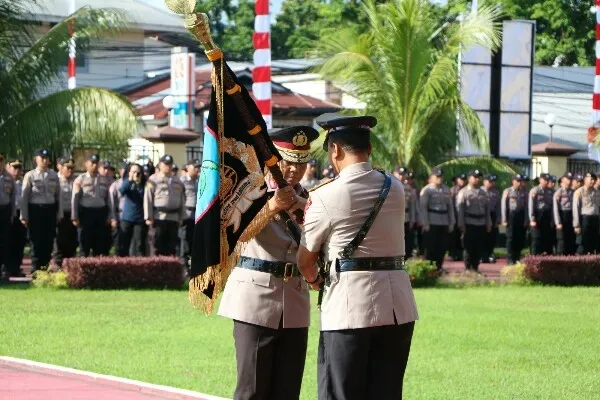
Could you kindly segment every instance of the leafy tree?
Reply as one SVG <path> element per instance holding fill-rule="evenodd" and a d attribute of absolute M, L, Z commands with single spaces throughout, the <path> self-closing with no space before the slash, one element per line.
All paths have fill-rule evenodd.
<path fill-rule="evenodd" d="M 321 27 L 324 22 L 319 16 L 319 12 L 323 4 L 318 0 L 287 0 L 282 5 L 281 14 L 277 16 L 276 22 L 272 28 L 272 46 L 273 58 L 278 59 L 289 58 L 304 57 L 307 51 L 313 50 L 320 36 Z"/>
<path fill-rule="evenodd" d="M 223 36 L 227 27 L 226 21 L 230 19 L 235 10 L 232 0 L 196 0 L 196 4 L 195 11 L 207 14 L 211 28 L 211 32 L 216 42 L 220 44 L 223 40 Z"/>
<path fill-rule="evenodd" d="M 362 7 L 368 21 L 365 34 L 358 35 L 354 29 L 342 30 L 324 40 L 322 49 L 327 56 L 323 64 L 317 70 L 328 80 L 335 82 L 353 97 L 366 104 L 365 114 L 376 115 L 378 122 L 374 137 L 374 163 L 384 167 L 405 165 L 422 172 L 448 157 L 455 149 L 459 140 L 456 128 L 456 112 L 460 110 L 466 131 L 470 133 L 472 141 L 483 149 L 488 145 L 485 131 L 474 111 L 462 100 L 458 87 L 457 55 L 460 48 L 477 44 L 493 49 L 499 45 L 500 39 L 498 27 L 494 22 L 499 15 L 495 8 L 482 7 L 477 15 L 471 14 L 460 24 L 453 23 L 437 33 L 441 38 L 433 42 L 432 37 L 439 26 L 427 0 L 394 0 L 377 6 L 373 1 L 365 1 Z"/>
<path fill-rule="evenodd" d="M 44 35 L 35 41 L 33 26 L 26 23 L 28 2 L 23 0 L 0 0 L 0 141 L 3 151 L 14 157 L 30 158 L 36 148 L 51 147 L 60 152 L 63 148 L 82 144 L 101 143 L 106 147 L 126 148 L 127 140 L 135 132 L 137 124 L 134 110 L 130 103 L 119 95 L 106 89 L 87 87 L 60 91 L 44 96 L 45 90 L 59 79 L 64 79 L 62 74 L 69 35 L 69 26 L 73 20 L 77 21 L 75 36 L 79 51 L 88 51 L 92 39 L 118 33 L 127 25 L 129 20 L 123 12 L 116 9 L 97 9 L 83 8 L 57 24 Z"/>
<path fill-rule="evenodd" d="M 222 40 L 223 48 L 227 49 L 228 58 L 232 59 L 252 60 L 254 51 L 252 38 L 254 31 L 254 22 L 255 18 L 254 1 L 246 0 L 238 0 L 238 3 L 233 10 L 229 21 L 224 31 Z"/>
<path fill-rule="evenodd" d="M 536 62 L 541 65 L 595 65 L 595 15 L 589 11 L 594 1 L 568 0 L 496 0 L 502 6 L 504 14 L 512 19 L 536 20 Z M 463 0 L 450 0 L 446 7 L 447 14 L 452 15 L 467 9 L 471 1 Z"/>

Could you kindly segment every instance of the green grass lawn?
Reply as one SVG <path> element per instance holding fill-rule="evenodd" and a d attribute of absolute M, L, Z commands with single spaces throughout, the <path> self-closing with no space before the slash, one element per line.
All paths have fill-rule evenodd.
<path fill-rule="evenodd" d="M 405 384 L 405 399 L 600 399 L 600 288 L 502 287 L 483 287 L 466 289 L 420 289 L 416 293 L 421 319 L 417 324 Z M 150 291 L 57 291 L 10 286 L 0 288 L 0 355 L 6 355 L 230 397 L 236 383 L 231 321 L 215 316 L 206 319 L 188 304 L 186 292 Z M 302 399 L 316 399 L 316 361 L 318 314 L 314 311 Z"/>

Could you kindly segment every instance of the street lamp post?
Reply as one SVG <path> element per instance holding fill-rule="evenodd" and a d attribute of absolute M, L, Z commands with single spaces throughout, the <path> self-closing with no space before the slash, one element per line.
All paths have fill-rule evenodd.
<path fill-rule="evenodd" d="M 550 113 L 545 116 L 544 121 L 549 127 L 550 129 L 549 143 L 553 141 L 553 125 L 554 127 L 556 121 L 556 117 L 555 114 L 551 113 Z"/>

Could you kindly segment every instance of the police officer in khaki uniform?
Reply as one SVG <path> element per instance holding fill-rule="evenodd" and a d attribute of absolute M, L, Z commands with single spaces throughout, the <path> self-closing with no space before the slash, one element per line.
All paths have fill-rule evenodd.
<path fill-rule="evenodd" d="M 57 173 L 50 168 L 49 150 L 43 149 L 35 152 L 36 168 L 24 175 L 21 203 L 21 222 L 28 227 L 28 232 L 31 245 L 31 259 L 33 272 L 43 267 L 49 266 L 56 232 L 57 223 L 63 216 L 59 179 Z"/>
<path fill-rule="evenodd" d="M 574 192 L 578 189 L 583 186 L 584 180 L 584 176 L 580 174 L 576 174 L 573 179 L 571 188 L 573 191 Z"/>
<path fill-rule="evenodd" d="M 559 255 L 573 255 L 576 251 L 576 239 L 573 226 L 573 190 L 571 189 L 573 176 L 570 172 L 563 175 L 560 181 L 560 188 L 555 191 L 553 198 L 553 213 L 556 230 L 557 239 L 556 252 Z"/>
<path fill-rule="evenodd" d="M 73 173 L 75 165 L 73 159 L 63 161 L 59 177 L 61 197 L 63 212 L 63 217 L 57 226 L 56 245 L 57 248 L 55 260 L 57 266 L 62 267 L 65 258 L 71 258 L 75 256 L 78 244 L 77 229 L 72 222 L 72 201 L 74 181 Z"/>
<path fill-rule="evenodd" d="M 600 249 L 600 193 L 593 187 L 598 177 L 593 173 L 586 173 L 584 180 L 584 186 L 580 188 L 574 193 L 573 212 L 573 222 L 574 230 L 577 235 L 577 244 L 578 246 L 577 253 L 581 255 L 597 253 Z"/>
<path fill-rule="evenodd" d="M 79 227 L 80 252 L 83 257 L 108 255 L 107 238 L 109 234 L 110 226 L 110 221 L 108 212 L 109 194 L 109 178 L 98 173 L 99 155 L 93 154 L 88 157 L 85 164 L 87 172 L 79 176 L 75 179 L 73 187 L 72 206 L 72 219 L 74 226 Z"/>
<path fill-rule="evenodd" d="M 528 191 L 522 186 L 523 176 L 519 174 L 515 174 L 512 179 L 512 186 L 504 190 L 501 202 L 501 207 L 502 223 L 506 230 L 506 247 L 508 255 L 508 264 L 512 265 L 520 260 L 521 253 L 525 245 L 526 232 L 529 225 L 527 207 L 528 209 Z"/>
<path fill-rule="evenodd" d="M 489 197 L 487 192 L 481 188 L 481 181 L 482 175 L 479 170 L 474 170 L 467 173 L 468 181 L 467 186 L 460 191 L 457 200 L 457 209 L 458 213 L 457 217 L 459 229 L 463 234 L 464 260 L 466 269 L 477 271 L 481 260 L 481 252 L 484 247 L 486 238 L 486 233 L 490 232 L 492 228 L 492 222 L 489 207 Z"/>
<path fill-rule="evenodd" d="M 368 161 L 371 153 L 370 130 L 377 123 L 374 117 L 349 117 L 327 114 L 316 120 L 328 132 L 324 145 L 338 178 L 312 192 L 306 211 L 302 244 L 298 252 L 298 264 L 304 277 L 315 288 L 319 286 L 321 279 L 314 264 L 321 251 L 329 268 L 325 283 L 325 294 L 322 306 L 318 361 L 318 398 L 343 400 L 386 399 L 401 399 L 404 373 L 407 365 L 414 325 L 418 315 L 409 277 L 404 270 L 404 225 L 405 197 L 403 184 L 388 175 L 373 169 Z"/>
<path fill-rule="evenodd" d="M 0 152 L 0 283 L 8 280 L 10 274 L 8 262 L 9 258 L 10 238 L 10 228 L 15 212 L 14 202 L 15 198 L 15 183 L 11 174 L 5 170 L 6 159 L 4 154 Z"/>
<path fill-rule="evenodd" d="M 430 183 L 422 189 L 420 197 L 420 205 L 425 244 L 425 258 L 430 261 L 434 262 L 441 271 L 447 247 L 448 235 L 453 232 L 455 224 L 455 213 L 453 207 L 453 202 L 450 190 L 443 182 L 444 171 L 440 169 L 434 169 L 430 177 Z"/>
<path fill-rule="evenodd" d="M 189 258 L 191 254 L 191 250 L 193 245 L 193 236 L 195 224 L 195 216 L 197 196 L 199 171 L 201 167 L 201 161 L 197 159 L 190 161 L 186 166 L 186 175 L 181 178 L 181 180 L 185 188 L 185 218 L 183 224 L 183 234 L 184 242 L 183 257 L 187 264 L 189 262 Z"/>
<path fill-rule="evenodd" d="M 21 269 L 25 247 L 27 240 L 27 228 L 20 222 L 21 212 L 21 203 L 22 187 L 23 183 L 22 178 L 22 165 L 21 161 L 17 159 L 8 163 L 8 171 L 12 176 L 15 183 L 15 195 L 14 202 L 15 214 L 11 223 L 10 234 L 10 247 L 8 250 L 8 259 L 6 262 L 9 275 L 15 277 L 24 277 L 25 275 Z"/>
<path fill-rule="evenodd" d="M 268 175 L 266 179 L 270 200 L 241 238 L 242 241 L 249 241 L 236 267 L 229 278 L 221 302 L 219 314 L 234 320 L 234 334 L 237 364 L 237 385 L 233 399 L 299 399 L 300 391 L 306 355 L 310 309 L 308 286 L 299 275 L 296 260 L 300 231 L 293 233 L 288 225 L 294 222 L 286 211 L 293 205 L 295 209 L 303 209 L 308 196 L 299 183 L 310 159 L 310 143 L 318 137 L 318 132 L 311 127 L 299 126 L 269 132 L 274 144 L 283 158 L 279 165 L 289 186 L 280 190 Z M 255 233 L 255 237 L 247 236 L 247 232 Z"/>
<path fill-rule="evenodd" d="M 405 188 L 405 247 L 406 259 L 412 257 L 415 246 L 415 239 L 416 241 L 415 233 L 416 233 L 419 215 L 418 214 L 418 197 L 416 189 L 411 184 L 410 179 L 412 176 L 412 172 L 408 172 L 405 177 L 409 178 L 404 180 Z"/>
<path fill-rule="evenodd" d="M 450 234 L 449 245 L 449 254 L 453 261 L 463 261 L 463 256 L 462 235 L 456 224 L 454 231 Z M 453 181 L 453 185 L 451 189 L 450 189 L 452 197 L 453 205 L 453 210 L 456 210 L 457 199 L 459 191 L 465 187 L 467 180 L 466 174 L 462 173 L 455 176 Z"/>
<path fill-rule="evenodd" d="M 552 210 L 553 198 L 553 192 L 548 186 L 550 179 L 550 174 L 542 174 L 539 178 L 539 185 L 531 189 L 530 194 L 528 211 L 531 229 L 531 247 L 533 255 L 548 254 L 553 254 L 552 222 L 553 214 Z"/>
<path fill-rule="evenodd" d="M 178 229 L 184 219 L 185 213 L 185 189 L 183 184 L 179 178 L 172 173 L 173 158 L 169 155 L 164 155 L 160 160 L 158 167 L 158 172 L 153 175 L 148 179 L 144 196 L 144 216 L 147 225 L 153 228 L 151 245 L 154 255 L 176 255 L 178 240 Z"/>
<path fill-rule="evenodd" d="M 484 181 L 483 189 L 488 195 L 490 216 L 492 223 L 492 229 L 486 236 L 485 245 L 482 254 L 482 263 L 495 263 L 496 261 L 494 250 L 497 241 L 498 233 L 498 228 L 501 222 L 501 195 L 496 186 L 497 176 L 492 174 L 485 176 Z"/>

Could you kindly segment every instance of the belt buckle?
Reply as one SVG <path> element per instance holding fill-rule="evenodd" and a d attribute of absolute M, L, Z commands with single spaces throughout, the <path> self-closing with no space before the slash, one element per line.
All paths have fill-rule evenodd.
<path fill-rule="evenodd" d="M 293 278 L 293 268 L 295 264 L 291 263 L 286 263 L 284 267 L 283 281 L 287 283 L 292 276 Z"/>

